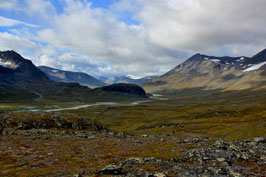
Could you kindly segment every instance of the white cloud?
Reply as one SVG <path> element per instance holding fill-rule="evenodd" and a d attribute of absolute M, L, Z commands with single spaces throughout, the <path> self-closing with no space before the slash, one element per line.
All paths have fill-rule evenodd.
<path fill-rule="evenodd" d="M 85 55 L 91 58 L 103 61 L 107 61 L 115 66 L 113 67 L 122 72 L 132 72 L 140 74 L 144 74 L 147 72 L 157 73 L 158 71 L 162 72 L 166 72 L 173 64 L 177 64 L 174 57 L 166 56 L 169 54 L 155 52 L 155 55 L 151 52 L 158 49 L 153 44 L 146 40 L 146 34 L 145 30 L 142 26 L 128 25 L 117 20 L 114 15 L 101 9 L 92 9 L 89 4 L 85 4 L 69 1 L 70 7 L 67 7 L 67 12 L 56 17 L 55 24 L 56 27 L 52 29 L 47 29 L 43 30 L 38 33 L 40 41 L 51 43 L 62 48 L 67 48 Z M 163 71 L 161 71 L 161 68 L 168 68 Z M 163 58 L 167 58 L 169 60 L 164 60 Z"/>
<path fill-rule="evenodd" d="M 44 23 L 48 23 L 56 14 L 56 10 L 55 8 L 49 0 L 22 0 L 24 1 L 18 0 L 0 0 L 0 9 L 2 10 L 14 12 L 19 16 L 26 16 L 27 18 L 34 19 L 45 20 L 43 19 L 49 20 Z"/>
<path fill-rule="evenodd" d="M 114 69 L 111 65 L 107 65 L 103 63 L 88 57 L 85 55 L 81 55 L 76 53 L 72 53 L 66 52 L 62 54 L 58 53 L 53 46 L 49 45 L 41 45 L 16 35 L 5 32 L 3 33 L 0 32 L 0 51 L 13 50 L 21 54 L 24 58 L 32 60 L 35 65 L 38 66 L 43 65 L 61 69 L 74 71 L 85 72 L 91 75 L 95 76 L 108 75 L 109 73 L 116 74 L 120 73 Z"/>
<path fill-rule="evenodd" d="M 6 32 L 2 33 L 0 31 L 0 50 L 11 50 L 22 51 L 27 48 L 35 48 L 37 45 L 33 42 L 30 41 L 26 39 L 21 38 L 18 36 L 16 36 Z"/>
<path fill-rule="evenodd" d="M 24 6 L 25 6 L 24 12 L 25 11 L 30 17 L 33 14 L 37 14 L 43 16 L 41 17 L 48 18 L 52 18 L 53 15 L 56 15 L 56 10 L 54 6 L 49 1 L 45 0 L 24 0 L 25 2 Z M 48 19 L 50 20 L 52 19 Z"/>
<path fill-rule="evenodd" d="M 18 0 L 0 0 L 0 9 L 11 10 L 18 10 L 19 9 L 18 6 L 19 2 L 18 4 Z"/>
<path fill-rule="evenodd" d="M 30 17 L 34 16 L 40 18 L 40 22 L 44 24 L 49 24 L 37 31 L 36 35 L 21 31 L 16 33 L 20 40 L 25 40 L 26 46 L 31 44 L 34 51 L 35 62 L 58 67 L 61 69 L 80 70 L 98 75 L 125 73 L 130 73 L 138 75 L 157 74 L 163 74 L 189 56 L 197 52 L 214 55 L 246 55 L 250 56 L 254 54 L 265 47 L 266 39 L 266 12 L 264 8 L 266 4 L 265 0 L 154 0 L 122 0 L 114 4 L 108 9 L 92 8 L 90 1 L 64 0 L 65 4 L 63 12 L 58 14 L 52 4 L 47 0 L 25 0 L 22 4 L 17 1 L 11 0 L 15 8 L 22 7 L 28 10 L 23 12 Z M 4 41 L 0 41 L 0 48 L 4 46 L 14 47 L 16 49 L 25 48 L 25 46 L 18 44 L 11 45 L 12 42 L 7 37 Z M 140 23 L 137 25 L 131 24 L 127 21 L 121 21 L 121 16 L 126 14 L 130 16 Z M 57 49 L 71 51 L 64 54 L 57 53 Z M 2 3 L 2 5 L 0 0 L 0 8 L 5 7 L 12 7 L 7 3 Z M 5 22 L 7 26 L 12 26 L 16 22 Z M 47 43 L 47 45 L 41 45 L 37 43 Z M 16 41 L 13 35 L 13 42 Z M 35 43 L 30 41 L 39 41 Z"/>
<path fill-rule="evenodd" d="M 233 0 L 235 1 L 227 0 L 167 0 L 169 1 L 157 0 L 153 1 L 149 0 L 145 1 L 137 0 L 143 4 L 142 9 L 136 16 L 147 31 L 150 40 L 160 46 L 170 48 L 196 52 L 205 51 L 211 51 L 212 49 L 226 45 L 239 44 L 245 44 L 249 45 L 253 43 L 264 45 L 266 40 L 266 31 L 264 30 L 266 26 L 265 20 L 266 12 L 264 8 L 266 5 L 266 0 Z"/>
<path fill-rule="evenodd" d="M 39 26 L 27 23 L 20 21 L 7 18 L 0 16 L 0 26 L 10 27 L 13 26 L 20 24 L 22 24 L 30 27 L 34 27 L 35 28 Z"/>

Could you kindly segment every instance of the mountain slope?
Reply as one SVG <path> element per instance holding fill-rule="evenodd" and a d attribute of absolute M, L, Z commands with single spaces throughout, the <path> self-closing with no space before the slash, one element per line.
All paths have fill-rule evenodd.
<path fill-rule="evenodd" d="M 79 72 L 75 72 L 60 70 L 45 66 L 38 66 L 38 68 L 44 72 L 51 80 L 58 82 L 64 82 L 68 83 L 75 82 L 85 86 L 94 87 L 104 86 L 107 85 L 103 82 L 85 73 Z"/>
<path fill-rule="evenodd" d="M 266 83 L 265 76 L 266 52 L 265 50 L 251 58 L 245 57 L 219 57 L 197 54 L 193 56 L 170 71 L 163 75 L 159 77 L 148 82 L 142 84 L 146 91 L 155 92 L 170 92 L 184 89 L 188 89 L 199 88 L 207 90 L 233 90 L 256 89 L 260 89 L 265 88 Z"/>
<path fill-rule="evenodd" d="M 23 85 L 27 85 L 31 83 L 49 82 L 50 81 L 48 77 L 39 69 L 33 65 L 33 63 L 29 60 L 24 59 L 24 58 L 15 52 L 13 51 L 8 51 L 4 52 L 0 52 L 0 82 L 22 86 Z"/>

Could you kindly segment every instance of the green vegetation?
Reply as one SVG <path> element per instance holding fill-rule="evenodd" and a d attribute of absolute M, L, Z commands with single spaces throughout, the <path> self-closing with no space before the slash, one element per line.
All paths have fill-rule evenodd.
<path fill-rule="evenodd" d="M 188 136 L 193 135 L 229 139 L 242 139 L 266 135 L 265 125 L 266 115 L 266 93 L 262 91 L 251 92 L 252 91 L 232 92 L 215 93 L 207 92 L 199 94 L 196 93 L 181 95 L 185 92 L 167 94 L 163 95 L 170 100 L 155 100 L 138 105 L 132 106 L 96 106 L 75 110 L 62 111 L 83 117 L 97 120 L 110 130 L 117 131 L 121 131 L 136 134 L 159 133 L 170 133 L 174 132 L 181 136 Z M 18 103 L 0 104 L 0 110 L 8 112 L 12 110 L 17 110 L 26 107 L 34 106 L 38 109 L 46 109 L 60 107 L 69 107 L 84 104 L 80 102 L 63 102 L 43 101 L 36 101 L 30 104 L 22 105 Z"/>
<path fill-rule="evenodd" d="M 203 136 L 230 139 L 241 139 L 259 136 L 265 136 L 266 132 L 265 128 L 266 120 L 266 94 L 259 94 L 254 97 L 255 98 L 238 95 L 235 97 L 230 97 L 224 101 L 218 98 L 208 97 L 193 96 L 189 97 L 176 97 L 168 94 L 169 100 L 165 101 L 157 101 L 145 103 L 137 106 L 125 106 L 121 107 L 115 106 L 108 106 L 91 107 L 84 109 L 67 111 L 74 114 L 95 119 L 99 121 L 111 130 L 119 131 L 123 131 L 136 134 L 157 133 L 174 132 L 181 135 L 186 135 L 193 134 Z"/>

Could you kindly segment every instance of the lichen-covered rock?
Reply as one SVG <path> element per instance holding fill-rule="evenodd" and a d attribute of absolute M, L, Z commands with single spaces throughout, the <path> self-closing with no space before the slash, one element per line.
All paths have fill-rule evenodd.
<path fill-rule="evenodd" d="M 146 174 L 146 177 L 165 177 L 167 176 L 163 173 L 157 172 L 159 173 L 155 172 L 157 173 L 150 173 Z"/>
<path fill-rule="evenodd" d="M 94 120 L 92 120 L 85 118 L 81 118 L 77 116 L 71 114 L 53 113 L 29 113 L 21 114 L 11 113 L 0 117 L 0 124 L 1 124 L 6 127 L 11 128 L 16 128 L 20 130 L 39 129 L 49 129 L 53 128 L 62 129 L 86 130 L 100 132 L 108 132 L 108 129 L 107 129 L 100 123 Z"/>
<path fill-rule="evenodd" d="M 82 126 L 86 129 L 97 131 L 108 131 L 102 124 L 94 120 L 90 120 L 85 118 L 79 118 L 78 121 Z"/>
<path fill-rule="evenodd" d="M 126 160 L 123 162 L 122 163 L 122 167 L 128 167 L 136 165 L 143 163 L 157 163 L 162 162 L 162 160 L 154 157 L 143 157 L 141 158 L 130 158 Z"/>
<path fill-rule="evenodd" d="M 32 122 L 26 122 L 23 121 L 19 122 L 19 123 L 17 128 L 22 130 L 26 130 L 33 129 L 34 128 L 34 124 L 33 126 Z"/>
<path fill-rule="evenodd" d="M 106 174 L 113 175 L 120 175 L 124 174 L 122 172 L 122 166 L 120 165 L 109 165 L 107 166 L 101 170 L 99 172 L 100 175 Z"/>
<path fill-rule="evenodd" d="M 55 124 L 60 128 L 70 128 L 71 126 L 71 124 L 67 121 L 69 120 L 61 116 L 53 116 Z"/>
<path fill-rule="evenodd" d="M 84 128 L 80 123 L 75 122 L 73 123 L 72 124 L 72 129 L 81 130 L 85 129 Z"/>

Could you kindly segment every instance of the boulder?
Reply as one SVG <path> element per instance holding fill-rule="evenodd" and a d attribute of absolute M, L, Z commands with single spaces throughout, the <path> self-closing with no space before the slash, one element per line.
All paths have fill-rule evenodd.
<path fill-rule="evenodd" d="M 76 122 L 72 123 L 72 129 L 81 130 L 83 130 L 84 129 L 82 125 L 79 123 Z"/>
<path fill-rule="evenodd" d="M 101 175 L 105 174 L 114 175 L 120 175 L 124 174 L 122 172 L 122 166 L 120 165 L 114 165 L 113 164 L 106 166 L 106 167 L 99 171 L 100 176 Z"/>

